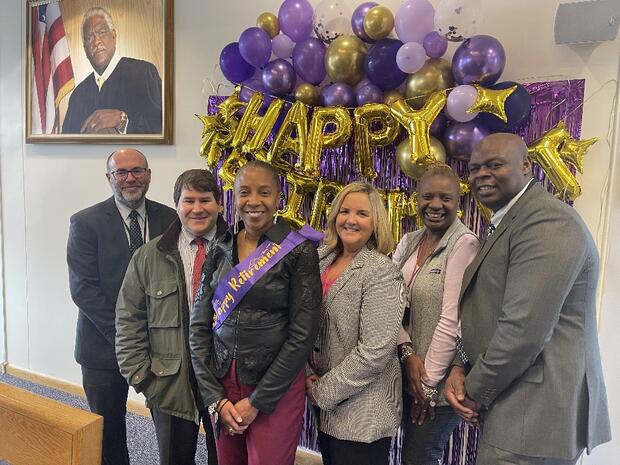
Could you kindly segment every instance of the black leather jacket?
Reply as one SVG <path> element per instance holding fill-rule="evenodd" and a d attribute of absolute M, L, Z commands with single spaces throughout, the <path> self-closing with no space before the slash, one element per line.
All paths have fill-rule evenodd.
<path fill-rule="evenodd" d="M 203 272 L 201 288 L 191 313 L 190 330 L 190 346 L 193 366 L 204 404 L 208 405 L 228 396 L 219 380 L 226 375 L 234 358 L 237 364 L 237 373 L 242 383 L 256 386 L 250 398 L 251 404 L 262 412 L 271 413 L 296 376 L 302 370 L 315 341 L 320 321 L 320 312 L 322 293 L 316 245 L 310 241 L 306 241 L 296 247 L 268 271 L 249 291 L 217 330 L 212 330 L 213 310 L 211 302 L 213 292 L 218 283 L 234 265 L 233 260 L 234 233 L 230 229 L 210 249 Z M 281 220 L 268 230 L 258 243 L 268 239 L 279 244 L 292 229 L 285 220 Z"/>

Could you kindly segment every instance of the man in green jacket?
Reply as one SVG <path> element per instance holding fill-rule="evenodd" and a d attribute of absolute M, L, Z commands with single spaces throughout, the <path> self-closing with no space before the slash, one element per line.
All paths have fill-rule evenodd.
<path fill-rule="evenodd" d="M 146 405 L 150 408 L 155 426 L 161 465 L 194 465 L 199 425 L 202 420 L 207 435 L 208 465 L 218 464 L 209 414 L 198 393 L 189 353 L 188 338 L 190 310 L 199 284 L 205 257 L 209 247 L 228 227 L 222 217 L 221 193 L 212 174 L 206 170 L 192 169 L 181 174 L 175 183 L 174 198 L 178 218 L 165 233 L 149 242 L 137 251 L 130 262 L 118 298 L 116 312 L 116 353 L 121 372 L 131 386 L 146 397 Z"/>

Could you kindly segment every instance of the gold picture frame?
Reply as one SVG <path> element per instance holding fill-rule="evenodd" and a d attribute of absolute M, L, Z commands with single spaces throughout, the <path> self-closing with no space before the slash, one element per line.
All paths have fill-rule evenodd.
<path fill-rule="evenodd" d="M 26 4 L 27 25 L 26 30 L 27 57 L 25 82 L 26 92 L 25 126 L 27 143 L 156 144 L 171 144 L 173 139 L 173 0 L 29 0 Z"/>

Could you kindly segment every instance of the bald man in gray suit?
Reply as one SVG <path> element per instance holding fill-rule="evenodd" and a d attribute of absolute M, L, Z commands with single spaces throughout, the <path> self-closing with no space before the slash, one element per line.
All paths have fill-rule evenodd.
<path fill-rule="evenodd" d="M 511 134 L 494 134 L 485 138 L 473 151 L 469 165 L 472 190 L 480 202 L 493 211 L 490 231 L 477 256 L 465 272 L 460 299 L 460 311 L 463 346 L 471 367 L 468 373 L 460 366 L 453 367 L 445 388 L 445 396 L 458 413 L 468 421 L 482 424 L 482 437 L 476 465 L 574 465 L 586 447 L 589 452 L 596 446 L 611 439 L 606 395 L 598 345 L 595 301 L 599 266 L 597 249 L 586 225 L 574 209 L 555 198 L 533 179 L 526 146 L 518 136 Z"/>

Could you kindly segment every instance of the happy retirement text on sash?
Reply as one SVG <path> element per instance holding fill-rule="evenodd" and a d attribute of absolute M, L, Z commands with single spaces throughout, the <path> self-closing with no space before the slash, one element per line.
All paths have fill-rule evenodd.
<path fill-rule="evenodd" d="M 217 329 L 221 326 L 245 295 L 260 278 L 296 247 L 306 240 L 310 240 L 317 243 L 321 240 L 323 235 L 309 226 L 305 225 L 298 231 L 291 230 L 280 244 L 267 240 L 261 244 L 244 260 L 232 268 L 218 284 L 212 299 L 212 303 L 214 311 L 213 322 L 213 330 Z"/>

